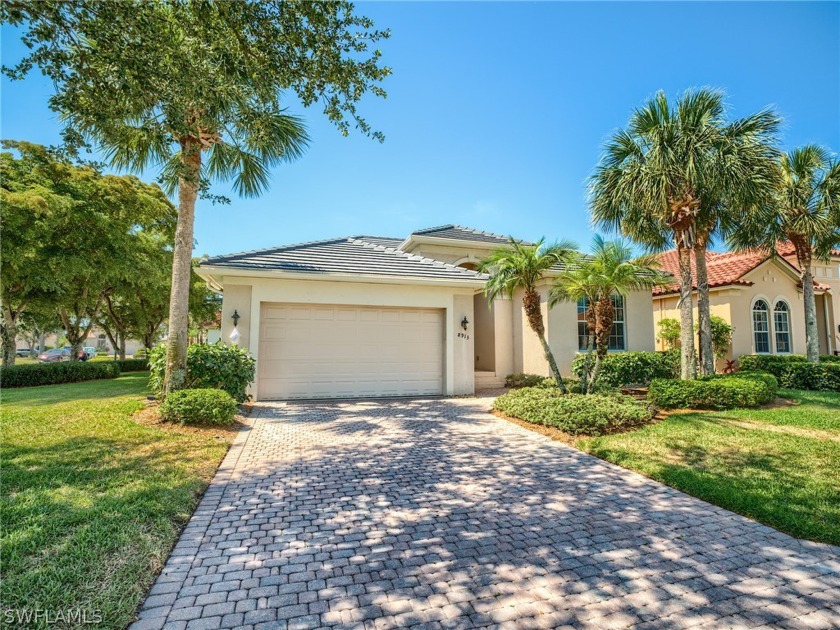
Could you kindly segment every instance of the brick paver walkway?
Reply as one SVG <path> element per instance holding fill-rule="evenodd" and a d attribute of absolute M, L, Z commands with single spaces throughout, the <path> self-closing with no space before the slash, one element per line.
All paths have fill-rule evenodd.
<path fill-rule="evenodd" d="M 154 585 L 132 629 L 262 628 L 559 627 L 623 628 L 744 627 L 837 628 L 840 621 L 840 548 L 803 542 L 545 438 L 486 413 L 491 398 L 441 400 L 259 405 L 251 431 L 241 434 Z"/>

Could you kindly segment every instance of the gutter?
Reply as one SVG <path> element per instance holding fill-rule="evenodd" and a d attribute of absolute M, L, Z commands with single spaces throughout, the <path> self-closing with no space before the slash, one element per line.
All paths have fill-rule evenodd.
<path fill-rule="evenodd" d="M 472 279 L 424 278 L 420 277 L 319 272 L 320 273 L 301 272 L 273 269 L 242 268 L 214 265 L 207 265 L 201 264 L 195 270 L 198 275 L 203 278 L 211 285 L 222 286 L 221 281 L 216 279 L 223 276 L 231 277 L 315 281 L 344 282 L 383 284 L 431 286 L 461 288 L 483 288 L 487 279 L 479 278 Z"/>

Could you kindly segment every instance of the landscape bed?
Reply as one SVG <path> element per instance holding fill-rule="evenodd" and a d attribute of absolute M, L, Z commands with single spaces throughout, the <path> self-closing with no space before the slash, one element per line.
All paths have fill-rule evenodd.
<path fill-rule="evenodd" d="M 530 425 L 538 432 L 695 496 L 763 523 L 797 537 L 840 545 L 840 431 L 840 393 L 781 389 L 776 404 L 756 409 L 736 409 L 724 411 L 675 412 L 633 430 L 592 437 L 577 436 L 540 425 Z M 527 422 L 519 420 L 518 424 L 528 426 Z"/>

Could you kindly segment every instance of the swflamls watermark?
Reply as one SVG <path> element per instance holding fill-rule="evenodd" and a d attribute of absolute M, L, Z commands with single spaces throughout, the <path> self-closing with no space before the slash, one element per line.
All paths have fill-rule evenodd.
<path fill-rule="evenodd" d="M 17 625 L 21 626 L 61 624 L 75 626 L 100 624 L 103 620 L 101 611 L 97 609 L 91 610 L 79 607 L 67 607 L 69 608 L 49 609 L 34 608 L 30 609 L 4 609 L 0 615 L 4 625 Z"/>

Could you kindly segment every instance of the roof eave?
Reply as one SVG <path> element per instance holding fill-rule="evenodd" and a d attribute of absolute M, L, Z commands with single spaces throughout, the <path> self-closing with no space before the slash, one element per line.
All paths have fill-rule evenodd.
<path fill-rule="evenodd" d="M 346 282 L 432 286 L 444 286 L 456 288 L 470 288 L 483 287 L 486 282 L 486 278 L 433 278 L 423 277 L 323 272 L 303 272 L 278 269 L 247 267 L 234 267 L 222 265 L 209 265 L 201 264 L 196 269 L 197 274 L 206 280 L 210 278 L 217 286 L 224 286 L 221 277 L 246 277 L 300 280 Z"/>

